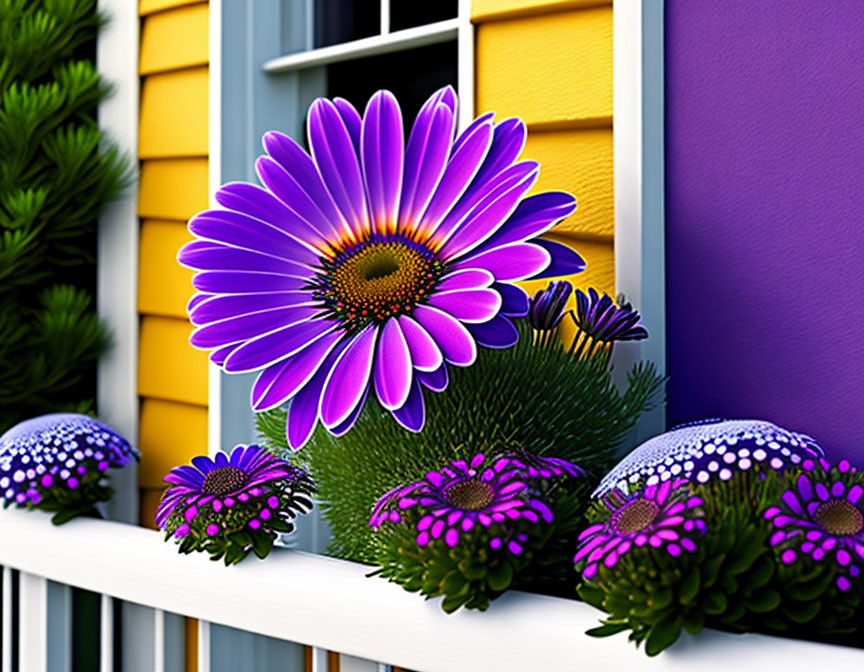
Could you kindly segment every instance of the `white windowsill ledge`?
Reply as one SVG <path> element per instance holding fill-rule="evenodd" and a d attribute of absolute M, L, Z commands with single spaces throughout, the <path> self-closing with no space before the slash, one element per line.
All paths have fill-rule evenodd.
<path fill-rule="evenodd" d="M 499 598 L 486 613 L 460 611 L 450 617 L 441 611 L 437 601 L 427 602 L 383 580 L 366 578 L 369 568 L 342 560 L 278 549 L 265 562 L 249 559 L 231 569 L 210 561 L 204 555 L 182 556 L 155 531 L 117 523 L 82 518 L 55 529 L 47 514 L 8 510 L 0 512 L 0 564 L 56 581 L 172 612 L 275 637 L 428 672 L 454 672 L 493 668 L 497 671 L 654 670 L 716 672 L 774 670 L 812 672 L 813 666 L 864 666 L 864 650 L 757 635 L 734 635 L 709 630 L 696 638 L 686 636 L 663 655 L 650 659 L 627 642 L 624 635 L 598 640 L 582 634 L 597 623 L 599 612 L 580 602 L 512 591 Z"/>

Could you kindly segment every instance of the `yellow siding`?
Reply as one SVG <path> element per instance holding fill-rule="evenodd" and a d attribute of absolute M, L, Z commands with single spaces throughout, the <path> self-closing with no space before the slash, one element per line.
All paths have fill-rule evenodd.
<path fill-rule="evenodd" d="M 175 317 L 185 319 L 186 315 L 185 306 L 192 292 L 191 284 L 192 272 L 180 266 L 175 259 L 181 246 L 193 238 L 184 223 L 177 221 L 153 220 L 145 220 L 141 227 L 139 250 L 138 309 L 140 313 Z"/>
<path fill-rule="evenodd" d="M 190 272 L 179 267 L 174 258 L 180 246 L 190 238 L 184 225 L 193 214 L 208 207 L 208 4 L 199 0 L 140 0 L 139 11 L 143 18 L 139 70 L 142 75 L 139 132 L 139 155 L 141 160 L 138 213 L 144 220 L 140 232 L 138 309 L 141 316 L 139 352 L 139 394 L 142 398 L 139 428 L 142 457 L 140 475 L 141 523 L 150 526 L 163 487 L 162 478 L 171 468 L 207 451 L 207 354 L 195 350 L 187 343 L 191 328 L 185 316 L 185 303 L 191 295 Z"/>
<path fill-rule="evenodd" d="M 139 470 L 139 484 L 146 488 L 160 488 L 164 486 L 162 479 L 171 469 L 179 464 L 186 463 L 194 456 L 207 453 L 207 409 L 203 407 L 153 399 L 145 399 L 141 406 L 141 428 L 139 443 L 143 455 Z"/>
<path fill-rule="evenodd" d="M 195 4 L 201 0 L 139 0 L 139 14 L 143 16 L 151 13 L 179 7 L 186 5 Z"/>
<path fill-rule="evenodd" d="M 511 18 L 545 12 L 554 12 L 583 7 L 610 4 L 610 0 L 473 0 L 472 7 L 472 21 L 477 22 L 483 22 L 505 18 Z"/>
<path fill-rule="evenodd" d="M 593 7 L 587 9 L 479 24 L 477 31 L 477 112 L 494 111 L 503 117 L 520 116 L 530 127 L 555 128 L 573 128 L 610 125 L 612 115 L 612 7 Z"/>
<path fill-rule="evenodd" d="M 206 156 L 208 151 L 208 68 L 202 67 L 151 75 L 144 79 L 141 95 L 141 109 L 139 135 L 139 157 L 143 159 L 175 157 Z"/>
<path fill-rule="evenodd" d="M 477 25 L 477 112 L 495 111 L 500 117 L 519 116 L 528 123 L 529 133 L 524 156 L 542 162 L 541 176 L 534 191 L 561 189 L 575 194 L 579 205 L 576 212 L 546 237 L 576 249 L 587 261 L 587 270 L 571 279 L 578 288 L 596 287 L 601 292 L 615 293 L 614 252 L 614 198 L 612 108 L 612 11 L 610 2 L 545 0 L 473 0 L 473 20 Z M 527 290 L 532 293 L 546 285 L 548 281 L 524 283 Z M 569 323 L 562 329 L 565 340 L 573 335 Z"/>
<path fill-rule="evenodd" d="M 142 23 L 139 71 L 142 75 L 199 65 L 205 65 L 208 61 L 208 46 L 209 18 L 208 5 L 203 3 L 181 8 L 174 11 L 154 14 L 145 18 Z"/>
<path fill-rule="evenodd" d="M 208 401 L 207 388 L 207 354 L 191 347 L 188 342 L 193 327 L 185 320 L 147 315 L 143 317 L 140 332 L 138 381 L 139 394 L 144 397 L 156 398 L 206 406 Z"/>
<path fill-rule="evenodd" d="M 186 221 L 196 213 L 208 207 L 208 163 L 206 158 L 187 159 L 151 160 L 142 162 L 139 184 L 139 200 L 138 213 L 140 217 Z"/>
<path fill-rule="evenodd" d="M 541 174 L 534 191 L 565 190 L 576 195 L 578 202 L 577 212 L 558 226 L 556 232 L 582 237 L 611 241 L 614 233 L 613 150 L 611 129 L 592 129 L 572 131 L 532 132 L 528 135 L 524 156 L 541 162 Z"/>

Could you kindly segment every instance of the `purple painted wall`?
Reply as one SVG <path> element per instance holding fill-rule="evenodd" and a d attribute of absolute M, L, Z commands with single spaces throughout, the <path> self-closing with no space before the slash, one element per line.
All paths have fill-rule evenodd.
<path fill-rule="evenodd" d="M 670 425 L 706 416 L 760 417 L 815 436 L 831 455 L 853 457 L 864 467 L 864 233 L 864 2 L 860 0 L 722 0 L 666 0 L 666 167 L 669 414 Z"/>

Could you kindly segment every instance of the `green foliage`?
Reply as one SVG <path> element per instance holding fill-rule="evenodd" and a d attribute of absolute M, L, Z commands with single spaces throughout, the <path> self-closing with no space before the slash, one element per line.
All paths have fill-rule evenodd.
<path fill-rule="evenodd" d="M 483 452 L 489 457 L 516 447 L 538 455 L 551 455 L 569 460 L 596 474 L 602 474 L 616 459 L 619 446 L 640 415 L 657 403 L 662 380 L 651 365 L 638 364 L 629 375 L 629 387 L 622 393 L 616 388 L 609 371 L 600 358 L 590 360 L 573 358 L 556 339 L 545 346 L 534 346 L 529 328 L 521 322 L 519 344 L 503 351 L 481 348 L 476 363 L 466 368 L 451 367 L 451 383 L 443 393 L 426 392 L 426 425 L 417 435 L 405 430 L 371 398 L 353 430 L 336 439 L 320 427 L 306 447 L 298 455 L 289 451 L 285 437 L 285 411 L 279 409 L 259 415 L 257 425 L 265 445 L 309 470 L 318 485 L 321 506 L 331 526 L 333 555 L 363 562 L 375 562 L 368 519 L 376 500 L 395 485 L 413 481 L 455 459 Z"/>
<path fill-rule="evenodd" d="M 729 483 L 716 479 L 694 489 L 703 500 L 707 533 L 697 541 L 697 551 L 674 558 L 661 549 L 634 547 L 611 569 L 602 565 L 592 581 L 583 580 L 577 591 L 584 600 L 609 614 L 601 626 L 589 631 L 589 635 L 603 637 L 630 630 L 629 640 L 644 644 L 647 655 L 656 655 L 676 641 L 682 630 L 694 635 L 706 627 L 740 632 L 759 631 L 803 637 L 840 638 L 854 630 L 862 615 L 860 591 L 841 592 L 835 587 L 836 563 L 810 561 L 792 566 L 784 565 L 767 541 L 774 528 L 761 514 L 781 493 L 780 481 L 774 473 L 764 479 L 750 472 L 737 474 Z M 589 517 L 601 521 L 605 507 L 594 506 Z"/>
<path fill-rule="evenodd" d="M 100 22 L 95 0 L 0 0 L 0 432 L 24 418 L 50 411 L 89 410 L 92 391 L 92 366 L 109 342 L 93 311 L 91 292 L 95 282 L 95 222 L 101 206 L 116 196 L 130 180 L 129 162 L 102 135 L 95 118 L 98 103 L 110 92 L 92 64 L 93 41 Z"/>
<path fill-rule="evenodd" d="M 381 568 L 374 573 L 401 585 L 410 592 L 418 592 L 427 598 L 442 596 L 441 607 L 448 614 L 461 608 L 486 610 L 492 600 L 511 587 L 532 590 L 555 587 L 560 591 L 564 574 L 572 573 L 572 547 L 574 522 L 578 525 L 581 509 L 588 496 L 584 484 L 573 488 L 558 487 L 542 494 L 541 499 L 549 504 L 556 516 L 551 524 L 507 523 L 505 528 L 494 522 L 490 527 L 476 526 L 469 532 L 461 532 L 459 543 L 451 549 L 441 537 L 422 547 L 415 542 L 417 521 L 427 512 L 416 508 L 404 513 L 400 524 L 385 524 L 374 533 L 375 555 Z M 495 551 L 489 546 L 492 537 L 500 537 L 515 528 L 528 539 L 521 543 L 525 550 L 520 555 L 513 555 L 503 546 Z"/>

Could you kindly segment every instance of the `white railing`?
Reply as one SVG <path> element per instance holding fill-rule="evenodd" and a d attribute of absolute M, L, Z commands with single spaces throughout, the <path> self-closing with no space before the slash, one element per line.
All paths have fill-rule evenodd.
<path fill-rule="evenodd" d="M 73 586 L 157 610 L 157 614 L 183 615 L 226 626 L 425 672 L 567 670 L 698 670 L 719 672 L 774 669 L 810 671 L 815 660 L 824 665 L 864 666 L 864 651 L 830 645 L 762 636 L 706 632 L 695 639 L 686 637 L 658 658 L 650 659 L 627 643 L 623 636 L 600 640 L 583 635 L 585 630 L 596 625 L 599 612 L 580 602 L 512 591 L 501 598 L 485 613 L 465 612 L 445 616 L 436 601 L 427 602 L 383 580 L 366 578 L 368 567 L 322 556 L 277 549 L 266 562 L 250 559 L 228 569 L 200 555 L 182 556 L 156 532 L 124 524 L 93 520 L 77 520 L 58 528 L 52 526 L 47 515 L 11 510 L 0 512 L 0 559 L 7 588 L 11 581 L 10 567 L 20 571 L 18 634 L 21 672 L 55 671 L 47 662 L 52 645 L 47 638 L 51 608 L 51 585 Z M 10 650 L 11 590 L 3 590 L 4 655 Z M 102 618 L 103 656 L 113 640 L 110 618 Z M 158 655 L 156 669 L 166 669 L 163 655 Z M 102 670 L 112 670 L 112 661 L 103 659 Z M 200 660 L 205 669 L 208 657 L 205 651 Z M 11 662 L 4 663 L 3 672 L 11 672 Z M 312 665 L 323 672 L 322 663 Z"/>

